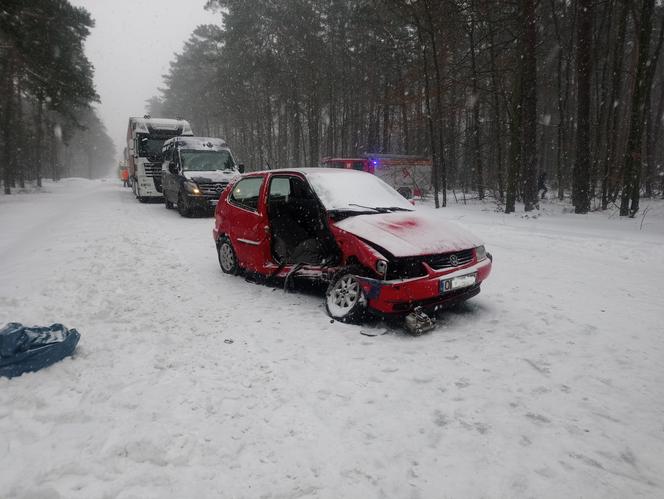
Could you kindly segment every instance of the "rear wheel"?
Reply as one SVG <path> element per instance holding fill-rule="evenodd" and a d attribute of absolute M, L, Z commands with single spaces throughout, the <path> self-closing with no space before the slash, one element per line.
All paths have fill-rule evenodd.
<path fill-rule="evenodd" d="M 362 268 L 351 266 L 341 270 L 335 275 L 330 283 L 326 292 L 325 302 L 327 314 L 334 319 L 346 323 L 352 323 L 357 322 L 364 316 L 366 309 L 367 301 L 357 276 L 362 273 Z"/>
<path fill-rule="evenodd" d="M 235 275 L 239 273 L 239 268 L 234 250 L 230 241 L 226 236 L 219 239 L 218 250 L 218 258 L 221 269 L 225 273 Z"/>

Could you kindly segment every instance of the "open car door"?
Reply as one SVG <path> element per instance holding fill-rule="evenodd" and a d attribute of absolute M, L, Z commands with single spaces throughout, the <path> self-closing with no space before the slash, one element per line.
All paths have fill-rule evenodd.
<path fill-rule="evenodd" d="M 265 176 L 252 176 L 240 180 L 234 186 L 228 197 L 228 202 L 231 208 L 229 214 L 232 221 L 229 233 L 240 266 L 251 271 L 262 272 L 270 258 L 270 248 L 271 244 L 269 227 L 265 207 L 262 199 L 263 187 Z"/>

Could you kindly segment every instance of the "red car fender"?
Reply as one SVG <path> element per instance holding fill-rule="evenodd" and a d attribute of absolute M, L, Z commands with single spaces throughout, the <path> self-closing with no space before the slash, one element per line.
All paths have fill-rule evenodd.
<path fill-rule="evenodd" d="M 342 254 L 342 265 L 346 265 L 351 264 L 355 260 L 362 266 L 370 270 L 375 277 L 381 278 L 382 276 L 378 275 L 376 271 L 376 262 L 379 260 L 387 260 L 387 258 L 368 244 L 356 236 L 335 226 L 333 221 L 330 220 L 329 227 Z"/>
<path fill-rule="evenodd" d="M 238 178 L 227 185 L 221 193 L 215 210 L 214 217 L 213 238 L 216 244 L 220 236 L 228 233 L 228 227 L 226 226 L 228 222 L 225 217 L 221 216 L 221 213 L 227 198 L 233 187 L 239 179 Z"/>

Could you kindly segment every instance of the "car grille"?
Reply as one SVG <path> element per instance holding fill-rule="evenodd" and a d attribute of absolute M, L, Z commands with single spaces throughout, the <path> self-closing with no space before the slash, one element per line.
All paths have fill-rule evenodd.
<path fill-rule="evenodd" d="M 426 275 L 426 271 L 422 263 L 426 263 L 435 270 L 439 270 L 447 268 L 452 268 L 464 265 L 472 261 L 473 257 L 473 249 L 462 250 L 462 251 L 418 257 L 398 258 L 391 260 L 388 264 L 388 270 L 386 279 L 403 279 L 419 277 Z M 456 259 L 457 264 L 452 263 Z"/>
<path fill-rule="evenodd" d="M 144 166 L 145 173 L 147 177 L 161 177 L 162 166 L 161 163 L 145 163 Z"/>
<path fill-rule="evenodd" d="M 425 257 L 426 263 L 436 270 L 464 265 L 470 262 L 473 257 L 473 250 L 471 249 L 461 251 Z"/>
<path fill-rule="evenodd" d="M 200 183 L 199 181 L 198 186 L 204 196 L 211 199 L 217 199 L 223 190 L 228 184 L 228 182 L 218 182 Z"/>

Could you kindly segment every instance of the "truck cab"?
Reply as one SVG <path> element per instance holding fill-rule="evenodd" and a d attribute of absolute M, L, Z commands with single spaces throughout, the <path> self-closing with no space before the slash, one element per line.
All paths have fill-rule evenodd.
<path fill-rule="evenodd" d="M 187 217 L 197 211 L 212 212 L 223 189 L 243 171 L 243 165 L 237 165 L 228 146 L 223 139 L 207 137 L 175 137 L 165 141 L 162 150 L 161 184 L 167 210 L 175 205 L 182 216 Z"/>
<path fill-rule="evenodd" d="M 133 117 L 129 119 L 127 134 L 127 148 L 129 180 L 136 198 L 141 202 L 162 199 L 161 172 L 162 156 L 161 158 L 162 147 L 165 141 L 175 136 L 193 136 L 190 125 L 186 120 L 178 119 L 168 119 L 154 118 L 147 115 L 141 118 Z"/>

